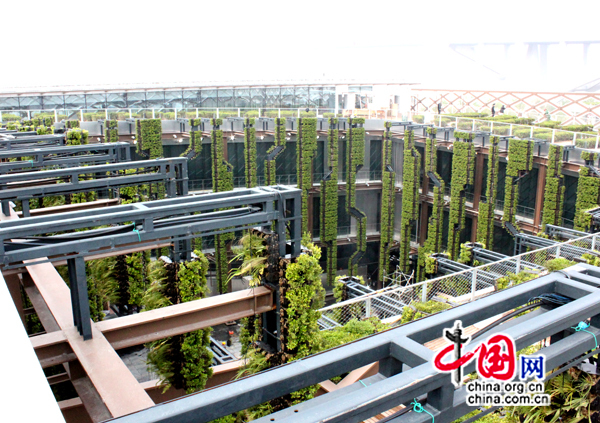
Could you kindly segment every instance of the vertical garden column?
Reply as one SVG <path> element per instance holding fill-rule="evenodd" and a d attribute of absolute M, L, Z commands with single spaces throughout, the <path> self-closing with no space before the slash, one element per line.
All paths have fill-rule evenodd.
<path fill-rule="evenodd" d="M 357 244 L 356 251 L 351 255 L 348 266 L 348 270 L 349 276 L 356 276 L 358 272 L 358 263 L 366 251 L 366 230 L 367 218 L 364 212 L 356 208 L 356 174 L 362 167 L 364 163 L 365 147 L 364 148 L 365 128 L 358 126 L 364 124 L 365 118 L 348 118 L 349 128 L 347 131 L 347 144 L 346 148 L 347 152 L 347 191 L 346 206 L 348 213 L 357 221 L 357 235 L 356 233 Z"/>
<path fill-rule="evenodd" d="M 421 157 L 414 145 L 414 130 L 406 130 L 404 136 L 404 147 L 403 178 L 402 201 L 401 231 L 399 259 L 399 265 L 403 272 L 409 273 L 410 268 L 410 246 L 411 230 L 414 223 L 418 218 L 419 204 L 419 185 Z"/>
<path fill-rule="evenodd" d="M 544 231 L 547 224 L 556 225 L 561 225 L 562 221 L 563 205 L 563 200 L 565 188 L 563 183 L 562 166 L 563 147 L 555 144 L 551 144 L 549 150 L 547 165 L 547 170 L 544 194 L 544 201 L 542 217 L 542 231 Z"/>
<path fill-rule="evenodd" d="M 256 134 L 256 129 L 254 128 L 255 120 L 254 118 L 246 118 L 244 128 L 244 150 L 245 172 L 245 180 L 246 188 L 256 187 L 258 185 L 257 180 L 257 157 Z"/>
<path fill-rule="evenodd" d="M 493 250 L 494 222 L 499 166 L 499 137 L 493 135 L 490 139 L 490 143 L 488 159 L 486 197 L 486 201 L 480 201 L 479 206 L 479 211 L 477 231 L 477 242 L 482 243 L 488 250 Z"/>
<path fill-rule="evenodd" d="M 506 173 L 504 211 L 503 220 L 504 224 L 510 223 L 517 228 L 516 219 L 516 212 L 518 204 L 519 190 L 518 183 L 521 177 L 532 169 L 533 161 L 533 145 L 532 141 L 511 139 L 509 142 L 508 163 Z"/>
<path fill-rule="evenodd" d="M 223 122 L 222 119 L 212 119 L 213 129 L 211 133 L 211 155 L 212 163 L 213 191 L 218 192 L 229 191 L 233 190 L 233 176 L 231 164 L 225 161 L 223 136 L 223 132 L 220 128 Z M 233 233 L 215 235 L 215 250 L 216 276 L 219 292 L 222 294 L 228 291 L 227 283 L 229 267 L 228 267 L 227 244 L 233 237 Z"/>
<path fill-rule="evenodd" d="M 105 139 L 104 141 L 109 143 L 118 142 L 119 140 L 118 125 L 118 121 L 116 120 L 107 120 L 105 123 Z"/>
<path fill-rule="evenodd" d="M 392 165 L 392 145 L 391 122 L 385 122 L 385 127 L 382 146 L 382 183 L 381 206 L 380 250 L 379 255 L 379 281 L 383 282 L 385 276 L 389 273 L 390 261 L 390 248 L 393 243 L 395 202 L 395 178 L 396 174 L 393 170 Z"/>
<path fill-rule="evenodd" d="M 150 159 L 154 159 L 164 157 L 162 142 L 162 128 L 160 119 L 144 119 L 136 121 L 137 153 Z M 163 199 L 165 195 L 165 188 L 163 183 L 156 184 L 157 199 Z M 152 184 L 151 186 L 151 194 L 152 192 Z"/>
<path fill-rule="evenodd" d="M 442 244 L 444 209 L 444 197 L 445 185 L 443 180 L 437 172 L 437 141 L 436 139 L 437 129 L 433 127 L 427 129 L 428 137 L 426 141 L 425 158 L 425 170 L 431 180 L 434 182 L 432 215 L 429 219 L 427 230 L 427 238 L 423 246 L 419 248 L 418 261 L 419 264 L 417 280 L 421 280 L 425 279 L 425 273 L 432 273 L 426 269 L 427 258 L 432 253 L 441 252 Z"/>
<path fill-rule="evenodd" d="M 586 212 L 587 210 L 598 207 L 600 187 L 600 178 L 594 177 L 589 168 L 581 165 L 579 172 L 574 226 L 575 230 L 588 231 L 591 225 L 591 215 Z M 581 155 L 582 159 L 589 163 L 597 160 L 598 154 L 585 151 Z"/>
<path fill-rule="evenodd" d="M 448 233 L 448 248 L 450 256 L 454 261 L 458 258 L 460 250 L 460 242 L 461 234 L 465 226 L 466 209 L 465 186 L 473 183 L 472 179 L 475 154 L 473 143 L 473 133 L 468 133 L 455 131 L 454 136 L 457 138 L 453 145 L 453 153 L 451 185 L 451 196 Z M 460 141 L 461 137 L 464 141 Z"/>
<path fill-rule="evenodd" d="M 302 234 L 304 235 L 312 229 L 308 227 L 309 217 L 308 203 L 310 190 L 313 182 L 312 174 L 313 160 L 317 145 L 317 136 L 316 127 L 317 119 L 313 118 L 302 118 L 298 120 L 298 128 L 296 148 L 297 148 L 297 176 L 298 188 L 302 190 Z"/>
<path fill-rule="evenodd" d="M 285 148 L 286 136 L 286 118 L 275 118 L 275 137 L 274 144 L 267 152 L 267 157 L 265 161 L 265 180 L 267 186 L 274 185 L 276 184 L 276 158 L 282 153 Z"/>
<path fill-rule="evenodd" d="M 192 159 L 202 152 L 202 132 L 199 128 L 201 124 L 201 118 L 197 118 L 195 119 L 189 119 L 189 124 L 190 128 L 189 132 L 190 138 L 190 143 L 188 147 L 185 152 L 180 155 L 182 157 L 188 157 L 188 159 Z"/>
<path fill-rule="evenodd" d="M 328 162 L 329 172 L 321 182 L 321 200 L 320 239 L 327 249 L 327 266 L 326 270 L 328 285 L 333 286 L 335 280 L 337 267 L 338 201 L 338 131 L 337 127 L 338 121 L 336 118 L 329 118 L 328 143 Z"/>

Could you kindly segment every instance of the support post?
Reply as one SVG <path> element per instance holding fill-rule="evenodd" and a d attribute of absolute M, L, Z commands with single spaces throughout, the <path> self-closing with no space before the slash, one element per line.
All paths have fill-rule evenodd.
<path fill-rule="evenodd" d="M 365 302 L 366 302 L 365 313 L 366 318 L 370 318 L 371 316 L 371 297 L 367 298 Z"/>
<path fill-rule="evenodd" d="M 421 301 L 424 303 L 427 302 L 427 283 L 425 280 L 422 285 L 422 297 Z"/>
<path fill-rule="evenodd" d="M 477 273 L 478 273 L 477 269 L 473 269 L 472 273 L 471 290 L 471 300 L 472 302 L 475 298 L 475 294 L 477 287 Z"/>
<path fill-rule="evenodd" d="M 80 256 L 67 260 L 71 294 L 71 300 L 73 312 L 73 317 L 74 323 L 84 340 L 92 339 L 92 331 L 90 317 L 90 310 L 88 296 L 85 262 L 83 256 Z"/>
<path fill-rule="evenodd" d="M 521 263 L 521 258 L 519 254 L 516 259 L 516 264 L 515 262 L 516 269 L 515 267 L 515 272 L 517 275 L 520 271 Z"/>

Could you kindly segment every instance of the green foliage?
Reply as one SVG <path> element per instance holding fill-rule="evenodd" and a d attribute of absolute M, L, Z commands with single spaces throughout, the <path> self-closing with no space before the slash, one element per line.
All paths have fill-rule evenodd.
<path fill-rule="evenodd" d="M 210 337 L 211 329 L 207 328 L 182 335 L 173 336 L 151 344 L 148 356 L 148 364 L 159 376 L 166 390 L 171 386 L 180 389 L 185 389 L 187 393 L 192 393 L 204 388 L 208 379 L 212 374 L 211 364 L 212 360 L 212 353 L 210 349 Z M 154 262 L 155 271 L 151 273 L 153 278 L 152 285 L 144 299 L 149 310 L 161 305 L 177 304 L 204 298 L 207 294 L 206 273 L 208 269 L 208 261 L 200 251 L 195 251 L 197 258 L 193 261 L 182 263 L 171 263 L 166 271 L 162 262 L 158 261 Z"/>
<path fill-rule="evenodd" d="M 66 145 L 81 145 L 88 144 L 89 131 L 80 129 L 73 129 L 68 131 L 67 130 L 66 139 Z"/>
<path fill-rule="evenodd" d="M 497 193 L 498 176 L 499 168 L 499 137 L 493 135 L 490 139 L 490 143 L 488 159 L 487 179 L 486 196 L 487 202 L 479 202 L 479 211 L 477 233 L 477 241 L 485 245 L 488 249 L 493 250 L 494 213 Z"/>
<path fill-rule="evenodd" d="M 129 204 L 139 202 L 148 201 L 149 197 L 149 184 L 143 184 L 141 185 L 136 185 L 120 187 L 119 192 L 120 204 Z M 135 174 L 137 171 L 137 169 L 127 169 L 124 174 Z"/>
<path fill-rule="evenodd" d="M 460 236 L 465 225 L 466 209 L 464 192 L 466 185 L 473 183 L 473 167 L 475 156 L 475 152 L 473 143 L 469 141 L 460 141 L 456 140 L 453 144 L 452 174 L 451 181 L 451 197 L 449 219 L 448 248 L 450 256 L 454 261 L 459 256 Z M 474 134 L 467 133 L 465 138 L 470 141 Z M 454 136 L 458 137 L 456 131 Z"/>
<path fill-rule="evenodd" d="M 508 273 L 507 276 L 499 278 L 496 282 L 496 286 L 497 290 L 501 290 L 506 288 L 510 286 L 514 286 L 533 279 L 537 277 L 537 275 L 524 271 L 522 271 L 517 274 L 512 273 Z"/>
<path fill-rule="evenodd" d="M 246 187 L 251 188 L 258 185 L 257 178 L 257 158 L 256 135 L 256 130 L 254 127 L 255 119 L 251 118 L 247 118 L 245 122 L 244 131 L 244 150 L 245 172 Z"/>
<path fill-rule="evenodd" d="M 581 167 L 579 171 L 579 176 L 577 189 L 576 206 L 574 223 L 574 227 L 576 230 L 585 231 L 589 230 L 591 223 L 591 215 L 585 212 L 591 209 L 598 207 L 599 202 L 600 182 L 600 178 L 594 177 L 590 172 L 589 168 L 585 167 Z"/>
<path fill-rule="evenodd" d="M 104 135 L 105 137 L 104 141 L 110 143 L 117 142 L 119 141 L 118 122 L 117 120 L 108 120 L 106 121 L 105 122 L 105 131 Z"/>
<path fill-rule="evenodd" d="M 36 128 L 36 131 L 38 135 L 50 135 L 54 133 L 54 127 L 52 126 L 49 127 L 45 126 L 40 126 Z"/>
<path fill-rule="evenodd" d="M 388 325 L 383 324 L 379 319 L 374 317 L 360 321 L 356 319 L 352 319 L 343 326 L 334 328 L 335 329 L 320 332 L 319 341 L 315 346 L 314 353 L 326 350 L 340 346 L 385 330 L 389 328 Z"/>
<path fill-rule="evenodd" d="M 348 299 L 345 292 L 345 288 L 346 284 L 342 283 L 340 279 L 344 279 L 348 277 L 347 275 L 340 275 L 335 278 L 333 292 L 336 302 L 344 301 Z M 361 276 L 355 276 L 355 277 L 361 285 L 366 285 L 365 279 Z"/>
<path fill-rule="evenodd" d="M 302 234 L 313 229 L 308 227 L 309 213 L 308 206 L 309 192 L 313 184 L 312 172 L 313 164 L 313 160 L 317 147 L 317 133 L 316 128 L 317 122 L 317 118 L 301 118 L 298 122 L 298 129 L 296 147 L 297 145 L 297 174 L 298 188 L 302 190 Z"/>
<path fill-rule="evenodd" d="M 507 223 L 511 223 L 518 228 L 516 221 L 516 212 L 518 204 L 519 190 L 518 184 L 514 182 L 522 173 L 531 171 L 533 163 L 533 142 L 525 140 L 510 139 L 509 143 L 508 158 L 507 156 L 508 163 L 506 171 L 505 188 L 505 193 L 503 222 Z"/>
<path fill-rule="evenodd" d="M 263 238 L 250 230 L 241 238 L 236 246 L 232 247 L 234 256 L 231 262 L 243 261 L 241 265 L 238 269 L 232 269 L 230 279 L 237 276 L 253 276 L 249 286 L 254 287 L 261 284 L 264 271 L 266 267 L 266 259 L 267 247 Z"/>
<path fill-rule="evenodd" d="M 563 147 L 555 144 L 551 144 L 549 150 L 548 161 L 542 218 L 542 231 L 547 224 L 556 225 L 562 224 L 563 200 L 565 188 L 563 185 L 563 176 L 561 172 L 562 166 L 562 161 Z"/>
<path fill-rule="evenodd" d="M 393 165 L 392 148 L 391 122 L 385 122 L 386 129 L 384 132 L 382 147 L 382 182 L 380 228 L 379 278 L 381 282 L 389 272 L 390 262 L 390 250 L 393 243 L 395 206 L 395 181 L 396 173 L 388 170 Z"/>
<path fill-rule="evenodd" d="M 404 153 L 403 176 L 401 233 L 400 242 L 399 267 L 405 272 L 409 272 L 410 237 L 411 233 L 412 221 L 418 220 L 419 193 L 420 171 L 420 155 L 414 145 L 414 130 L 406 130 L 404 136 Z"/>
<path fill-rule="evenodd" d="M 459 263 L 466 264 L 470 264 L 472 260 L 472 248 L 469 248 L 466 243 L 462 243 L 460 247 L 460 252 L 459 256 L 457 260 Z"/>
<path fill-rule="evenodd" d="M 136 121 L 136 128 L 137 150 L 139 154 L 147 155 L 149 159 L 154 159 L 164 157 L 162 142 L 162 128 L 161 119 L 141 119 Z"/>
<path fill-rule="evenodd" d="M 456 131 L 454 131 L 454 136 L 456 139 L 457 140 L 464 139 L 462 140 L 472 141 L 474 138 L 474 134 L 470 132 Z"/>
<path fill-rule="evenodd" d="M 320 240 L 327 246 L 327 262 L 326 266 L 327 280 L 330 285 L 334 283 L 337 267 L 337 245 L 338 203 L 338 142 L 339 138 L 337 126 L 338 120 L 335 118 L 329 118 L 328 143 L 328 165 L 330 173 L 330 179 L 321 181 L 321 217 Z"/>
<path fill-rule="evenodd" d="M 65 127 L 68 129 L 80 128 L 80 121 L 71 120 L 67 120 L 65 123 Z"/>
<path fill-rule="evenodd" d="M 115 301 L 116 297 L 117 287 L 116 281 L 112 276 L 112 268 L 114 264 L 114 258 L 93 260 L 86 263 L 86 268 L 88 291 L 88 297 L 90 301 L 90 313 L 93 320 L 96 321 L 102 320 L 104 316 L 102 310 L 107 309 L 109 304 Z"/>
<path fill-rule="evenodd" d="M 586 262 L 586 263 L 591 265 L 600 267 L 600 257 L 596 256 L 598 255 L 587 254 L 583 254 L 582 257 Z"/>
<path fill-rule="evenodd" d="M 264 160 L 265 170 L 265 177 L 266 185 L 276 185 L 276 158 L 284 151 L 286 140 L 286 118 L 275 118 L 275 130 L 274 145 L 267 151 L 267 155 L 269 155 L 275 151 L 279 147 L 284 147 L 270 160 Z"/>
<path fill-rule="evenodd" d="M 563 258 L 557 258 L 555 259 L 549 260 L 543 264 L 549 272 L 551 272 L 557 271 L 575 265 L 576 263 L 575 261 L 571 261 L 567 259 Z"/>
<path fill-rule="evenodd" d="M 350 127 L 347 131 L 347 152 L 346 156 L 347 160 L 346 199 L 346 208 L 348 213 L 356 220 L 357 230 L 357 245 L 356 250 L 350 257 L 348 267 L 348 272 L 350 276 L 358 274 L 358 263 L 354 263 L 366 252 L 366 235 L 367 215 L 356 207 L 356 173 L 361 169 L 364 164 L 365 136 L 365 128 L 356 126 L 364 123 L 364 118 L 349 118 L 348 123 Z"/>

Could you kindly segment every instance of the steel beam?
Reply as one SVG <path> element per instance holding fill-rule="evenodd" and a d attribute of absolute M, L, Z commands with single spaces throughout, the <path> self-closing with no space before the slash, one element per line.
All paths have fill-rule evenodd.
<path fill-rule="evenodd" d="M 93 144 L 70 146 L 55 146 L 36 149 L 16 150 L 0 150 L 0 174 L 28 171 L 54 166 L 59 167 L 73 167 L 85 165 L 97 165 L 101 164 L 123 162 L 131 160 L 131 146 L 129 143 L 119 142 L 120 143 Z"/>
<path fill-rule="evenodd" d="M 40 135 L 12 138 L 0 137 L 0 150 L 21 150 L 39 148 L 43 148 L 51 146 L 64 146 L 65 144 L 66 134 L 59 134 L 55 135 Z"/>

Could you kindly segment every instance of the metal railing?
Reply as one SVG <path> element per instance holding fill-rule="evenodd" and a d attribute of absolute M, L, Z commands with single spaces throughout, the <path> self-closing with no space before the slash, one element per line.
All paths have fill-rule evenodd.
<path fill-rule="evenodd" d="M 342 325 L 353 319 L 363 319 L 368 317 L 375 316 L 387 322 L 395 322 L 400 319 L 397 312 L 372 306 L 375 299 L 387 298 L 391 301 L 406 306 L 416 302 L 425 302 L 436 299 L 446 300 L 453 304 L 463 304 L 496 291 L 497 280 L 494 285 L 489 283 L 489 274 L 499 275 L 498 279 L 509 276 L 512 270 L 517 269 L 517 273 L 525 272 L 535 277 L 543 276 L 548 271 L 541 271 L 540 266 L 546 266 L 548 261 L 557 258 L 564 258 L 575 262 L 582 261 L 581 253 L 586 251 L 593 255 L 600 242 L 600 234 L 591 234 L 583 237 L 536 250 L 473 268 L 417 283 L 404 286 L 398 286 L 393 274 L 385 278 L 384 285 L 392 287 L 369 294 L 332 305 L 321 309 L 322 318 L 330 326 Z M 536 267 L 528 266 L 532 262 Z"/>

